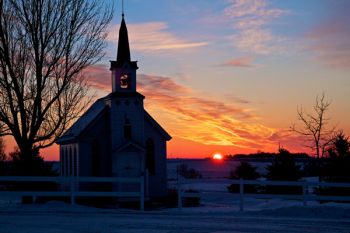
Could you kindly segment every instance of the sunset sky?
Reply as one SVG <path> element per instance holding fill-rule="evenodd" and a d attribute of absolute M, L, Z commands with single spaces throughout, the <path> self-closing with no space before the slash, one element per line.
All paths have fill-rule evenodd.
<path fill-rule="evenodd" d="M 215 153 L 230 154 L 263 151 L 276 152 L 279 145 L 294 152 L 307 150 L 297 136 L 290 133 L 289 128 L 293 123 L 297 123 L 297 107 L 302 106 L 310 111 L 317 95 L 325 91 L 327 99 L 332 102 L 329 113 L 330 123 L 350 135 L 350 1 L 345 0 L 216 0 L 125 0 L 125 19 L 128 28 L 132 60 L 138 60 L 138 91 L 146 96 L 145 109 L 174 137 L 168 144 L 168 157 L 208 157 Z M 105 58 L 85 73 L 99 98 L 111 92 L 109 60 L 116 60 L 118 33 L 121 17 L 119 0 L 114 18 L 109 29 L 108 44 Z M 58 159 L 58 147 L 55 146 L 41 152 L 48 159 Z M 7 149 L 12 150 L 10 141 Z"/>

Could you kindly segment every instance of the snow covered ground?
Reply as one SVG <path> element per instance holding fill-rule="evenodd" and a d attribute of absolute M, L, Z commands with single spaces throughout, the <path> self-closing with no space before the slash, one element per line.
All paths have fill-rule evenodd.
<path fill-rule="evenodd" d="M 228 205 L 225 198 L 218 197 L 222 202 L 213 202 L 204 200 L 201 207 L 177 209 L 166 209 L 141 212 L 136 210 L 114 209 L 100 209 L 76 205 L 72 206 L 59 202 L 53 202 L 41 205 L 33 205 L 3 204 L 0 208 L 0 233 L 59 233 L 63 232 L 88 233 L 155 233 L 176 232 L 209 233 L 240 232 L 266 233 L 281 232 L 285 233 L 296 232 L 305 232 L 350 233 L 350 205 L 333 203 L 323 204 L 311 203 L 310 206 L 304 207 L 297 201 L 267 200 L 247 199 L 245 212 L 238 212 L 238 202 L 232 202 Z"/>
<path fill-rule="evenodd" d="M 60 202 L 51 202 L 46 204 L 20 205 L 19 198 L 12 195 L 6 196 L 0 193 L 0 233 L 107 233 L 171 233 L 175 232 L 206 233 L 271 233 L 277 232 L 290 233 L 300 232 L 305 233 L 350 233 L 350 204 L 342 204 L 332 203 L 320 204 L 316 202 L 307 202 L 308 206 L 303 206 L 301 201 L 273 199 L 264 199 L 244 198 L 244 212 L 239 211 L 239 199 L 226 191 L 230 180 L 214 180 L 226 176 L 235 164 L 212 164 L 207 161 L 194 161 L 188 167 L 207 166 L 200 171 L 206 179 L 200 179 L 193 182 L 183 182 L 183 189 L 195 189 L 201 191 L 201 206 L 179 210 L 177 208 L 169 209 L 139 211 L 123 209 L 101 209 L 77 205 L 73 206 Z M 176 167 L 178 161 L 167 168 L 173 172 L 173 176 L 176 177 Z M 170 182 L 169 187 L 176 187 L 176 183 Z M 261 170 L 267 164 L 261 164 Z"/>

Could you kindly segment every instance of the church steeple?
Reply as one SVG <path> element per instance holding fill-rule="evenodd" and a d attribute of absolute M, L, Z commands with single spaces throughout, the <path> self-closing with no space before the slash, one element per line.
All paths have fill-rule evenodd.
<path fill-rule="evenodd" d="M 138 69 L 136 61 L 131 61 L 129 42 L 128 37 L 128 33 L 126 25 L 124 18 L 124 13 L 123 13 L 120 27 L 119 31 L 119 35 L 117 53 L 117 61 L 110 61 L 111 65 L 110 69 L 112 72 L 112 92 L 127 93 L 136 92 L 136 70 Z"/>
<path fill-rule="evenodd" d="M 129 42 L 128 37 L 128 33 L 126 25 L 124 18 L 124 12 L 122 15 L 122 19 L 119 31 L 118 48 L 117 58 L 117 62 L 129 62 L 131 61 L 130 54 Z"/>

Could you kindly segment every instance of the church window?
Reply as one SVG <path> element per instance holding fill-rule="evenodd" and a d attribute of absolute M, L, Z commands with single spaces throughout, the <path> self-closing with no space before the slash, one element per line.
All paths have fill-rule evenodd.
<path fill-rule="evenodd" d="M 64 170 L 65 172 L 65 150 L 63 146 L 61 149 L 62 152 L 61 155 L 60 168 L 61 166 L 61 175 L 64 176 L 65 174 Z"/>
<path fill-rule="evenodd" d="M 69 154 L 68 156 L 68 150 L 66 146 L 64 150 L 65 151 L 64 154 L 64 176 L 68 176 L 69 164 L 68 158 Z"/>
<path fill-rule="evenodd" d="M 72 149 L 70 146 L 69 153 L 69 176 L 70 176 L 74 175 L 72 174 L 73 166 L 73 156 Z"/>
<path fill-rule="evenodd" d="M 155 175 L 155 148 L 153 139 L 149 138 L 148 138 L 146 142 L 146 168 L 147 168 L 150 175 Z"/>
<path fill-rule="evenodd" d="M 92 146 L 91 151 L 92 152 L 91 157 L 91 175 L 95 177 L 98 176 L 100 176 L 100 145 L 98 140 L 96 139 L 92 142 Z"/>
<path fill-rule="evenodd" d="M 76 149 L 74 146 L 73 153 L 73 176 L 77 176 L 77 154 Z"/>
<path fill-rule="evenodd" d="M 130 119 L 126 119 L 125 121 L 124 128 L 124 138 L 128 140 L 130 140 L 132 137 L 132 129 L 131 124 L 129 120 Z"/>

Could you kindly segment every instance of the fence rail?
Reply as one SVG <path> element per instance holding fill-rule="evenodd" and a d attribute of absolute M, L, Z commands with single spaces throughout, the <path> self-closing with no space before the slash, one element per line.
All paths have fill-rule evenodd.
<path fill-rule="evenodd" d="M 323 182 L 301 181 L 278 181 L 256 180 L 245 180 L 241 179 L 237 180 L 221 179 L 208 179 L 204 180 L 198 179 L 192 179 L 194 180 L 180 178 L 177 180 L 178 202 L 178 207 L 181 211 L 182 207 L 182 198 L 189 197 L 201 197 L 205 191 L 208 192 L 221 192 L 217 190 L 199 190 L 199 193 L 193 192 L 187 192 L 184 189 L 185 185 L 202 183 L 211 184 L 209 183 L 228 185 L 235 184 L 239 185 L 239 192 L 235 193 L 232 193 L 232 197 L 235 197 L 239 199 L 239 203 L 240 211 L 244 211 L 244 198 L 250 197 L 255 198 L 276 198 L 288 200 L 298 200 L 302 201 L 304 206 L 306 206 L 308 201 L 346 201 L 350 202 L 350 196 L 338 196 L 322 195 L 318 195 L 309 191 L 309 187 L 319 187 L 324 188 L 329 187 L 346 188 L 350 188 L 350 183 L 339 183 Z M 301 188 L 301 194 L 277 194 L 255 193 L 245 193 L 244 188 L 245 185 L 270 186 L 292 186 Z"/>
<path fill-rule="evenodd" d="M 0 193 L 35 197 L 44 196 L 50 197 L 51 196 L 70 197 L 70 203 L 75 204 L 76 197 L 126 197 L 139 198 L 140 209 L 144 211 L 145 194 L 144 190 L 145 190 L 144 176 L 133 178 L 109 177 L 36 177 L 4 176 L 0 176 L 0 183 L 15 182 L 52 182 L 65 185 L 70 188 L 68 190 L 48 191 L 4 190 L 0 190 Z M 300 200 L 306 206 L 308 201 L 350 201 L 350 196 L 336 196 L 318 195 L 308 191 L 310 187 L 327 187 L 350 188 L 350 183 L 311 182 L 307 181 L 273 181 L 251 180 L 242 180 L 214 179 L 204 180 L 200 179 L 194 180 L 184 179 L 182 178 L 177 180 L 178 202 L 178 208 L 182 210 L 182 199 L 186 197 L 200 197 L 205 191 L 212 192 L 221 192 L 216 190 L 199 190 L 203 192 L 186 192 L 185 185 L 203 183 L 203 182 L 208 183 L 228 185 L 235 184 L 239 185 L 239 192 L 231 195 L 234 198 L 238 198 L 240 210 L 244 211 L 244 199 L 248 197 L 257 198 L 274 198 Z M 130 184 L 134 183 L 139 185 L 139 191 L 132 192 L 122 191 L 83 191 L 78 188 L 80 183 L 125 183 Z M 245 193 L 244 188 L 245 185 L 272 186 L 296 186 L 301 187 L 302 193 L 300 194 L 285 194 Z"/>
<path fill-rule="evenodd" d="M 15 182 L 27 183 L 32 182 L 52 182 L 63 185 L 63 183 L 66 187 L 70 187 L 68 191 L 64 190 L 50 191 L 40 191 L 32 190 L 28 191 L 24 190 L 0 190 L 0 194 L 10 194 L 26 196 L 31 196 L 35 197 L 42 196 L 49 197 L 56 196 L 65 197 L 70 197 L 70 202 L 73 206 L 75 203 L 76 197 L 130 197 L 134 198 L 138 196 L 140 205 L 140 210 L 144 210 L 145 195 L 144 190 L 145 185 L 144 182 L 144 176 L 137 177 L 133 178 L 127 177 L 63 177 L 40 177 L 18 176 L 0 176 L 0 182 L 11 182 L 12 185 L 14 181 Z M 139 184 L 139 191 L 132 192 L 128 191 L 83 191 L 78 188 L 80 183 L 118 183 L 135 184 Z"/>

